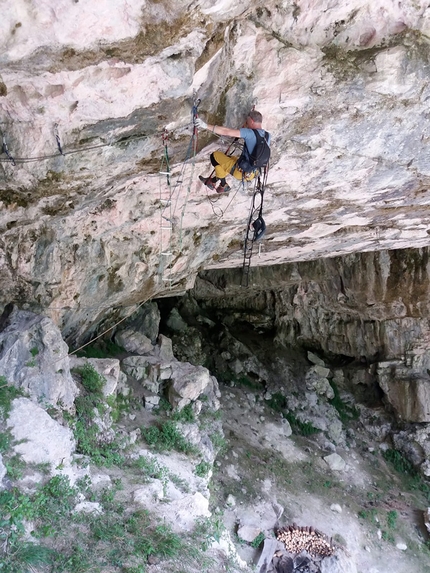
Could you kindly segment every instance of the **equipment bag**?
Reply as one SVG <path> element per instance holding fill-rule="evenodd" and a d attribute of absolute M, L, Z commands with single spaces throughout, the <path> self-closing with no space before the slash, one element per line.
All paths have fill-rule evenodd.
<path fill-rule="evenodd" d="M 250 173 L 258 171 L 261 168 L 267 165 L 270 157 L 270 148 L 268 142 L 269 134 L 266 130 L 263 137 L 256 129 L 252 129 L 256 137 L 257 142 L 251 155 L 245 143 L 240 157 L 237 163 L 237 168 L 244 173 Z"/>

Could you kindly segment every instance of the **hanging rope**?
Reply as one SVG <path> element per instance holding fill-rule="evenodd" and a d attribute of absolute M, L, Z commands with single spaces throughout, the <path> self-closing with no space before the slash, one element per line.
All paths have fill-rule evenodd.
<path fill-rule="evenodd" d="M 172 283 L 171 270 L 172 252 L 172 220 L 171 183 L 170 167 L 168 149 L 168 134 L 166 130 L 162 133 L 164 152 L 160 169 L 160 175 L 166 175 L 166 180 L 168 192 L 168 200 L 162 198 L 162 188 L 160 182 L 160 257 L 158 274 L 161 282 L 168 282 L 171 289 Z M 168 271 L 166 276 L 166 270 Z"/>
<path fill-rule="evenodd" d="M 172 275 L 172 263 L 175 251 L 173 242 L 174 241 L 173 227 L 175 223 L 175 215 L 177 211 L 182 188 L 185 180 L 186 169 L 190 159 L 192 167 L 188 179 L 186 196 L 181 210 L 181 214 L 179 232 L 177 239 L 177 249 L 180 254 L 182 247 L 182 243 L 183 221 L 193 181 L 195 162 L 195 157 L 197 150 L 197 129 L 195 122 L 197 115 L 197 111 L 201 100 L 193 100 L 192 113 L 192 134 L 178 175 L 175 183 L 172 188 L 172 174 L 170 169 L 167 145 L 168 138 L 166 133 L 163 134 L 164 153 L 160 170 L 160 175 L 166 175 L 168 192 L 168 199 L 163 199 L 160 185 L 160 225 L 161 241 L 159 271 L 160 280 L 169 283 L 169 288 L 171 288 L 173 280 Z M 165 170 L 162 169 L 165 164 Z"/>
<path fill-rule="evenodd" d="M 198 107 L 201 102 L 200 98 L 194 101 L 192 109 L 192 120 L 193 126 L 192 135 L 186 157 L 185 162 L 192 158 L 191 165 L 191 172 L 188 180 L 187 191 L 184 203 L 182 208 L 180 224 L 179 237 L 179 251 L 183 250 L 182 249 L 182 242 L 183 220 L 191 189 L 191 185 L 192 185 L 195 167 L 195 157 L 197 152 L 198 134 L 198 130 L 196 124 L 196 120 L 198 116 Z"/>

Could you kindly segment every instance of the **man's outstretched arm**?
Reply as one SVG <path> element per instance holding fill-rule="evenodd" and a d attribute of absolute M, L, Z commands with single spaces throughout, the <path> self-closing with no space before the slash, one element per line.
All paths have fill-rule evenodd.
<path fill-rule="evenodd" d="M 231 137 L 240 138 L 240 129 L 234 129 L 222 126 L 208 124 L 200 118 L 196 118 L 195 124 L 198 128 L 205 129 L 214 133 L 218 135 L 222 135 Z"/>

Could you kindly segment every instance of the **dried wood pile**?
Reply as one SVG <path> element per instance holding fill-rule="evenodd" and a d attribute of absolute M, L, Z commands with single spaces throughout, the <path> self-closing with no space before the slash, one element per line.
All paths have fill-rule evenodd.
<path fill-rule="evenodd" d="M 277 540 L 284 544 L 288 552 L 296 555 L 303 551 L 307 551 L 312 557 L 325 557 L 333 555 L 335 551 L 332 540 L 322 533 L 312 527 L 301 527 L 294 524 L 279 529 L 276 533 Z"/>

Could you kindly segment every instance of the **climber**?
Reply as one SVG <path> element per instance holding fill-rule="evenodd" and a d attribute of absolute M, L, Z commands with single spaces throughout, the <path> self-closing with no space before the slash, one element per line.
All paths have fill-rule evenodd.
<path fill-rule="evenodd" d="M 218 135 L 227 136 L 238 138 L 243 138 L 244 142 L 243 150 L 240 157 L 229 156 L 219 151 L 213 152 L 210 156 L 211 163 L 215 171 L 215 176 L 211 177 L 198 176 L 199 178 L 209 189 L 214 190 L 218 193 L 224 193 L 229 192 L 231 188 L 226 181 L 226 176 L 229 174 L 233 175 L 236 179 L 249 181 L 252 180 L 262 167 L 267 164 L 270 154 L 270 134 L 262 129 L 262 114 L 255 110 L 249 112 L 244 128 L 234 129 L 221 126 L 213 125 L 208 124 L 200 118 L 195 119 L 195 125 L 200 128 L 209 130 Z M 216 187 L 217 180 L 220 180 L 220 185 Z M 257 134 L 253 131 L 257 129 Z"/>

